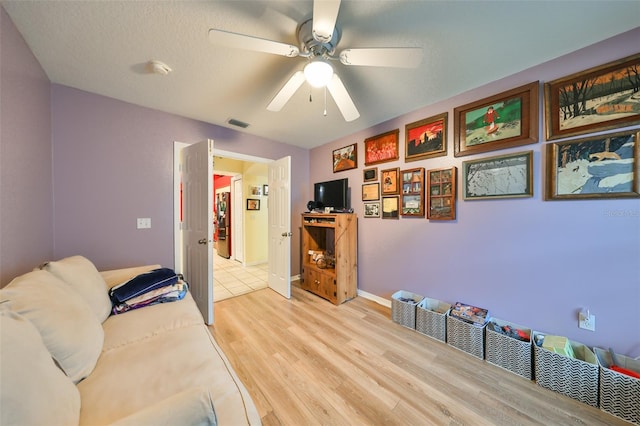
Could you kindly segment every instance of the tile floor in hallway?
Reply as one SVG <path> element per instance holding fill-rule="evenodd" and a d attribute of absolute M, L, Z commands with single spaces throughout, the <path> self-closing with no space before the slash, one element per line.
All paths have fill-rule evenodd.
<path fill-rule="evenodd" d="M 243 266 L 240 262 L 224 258 L 220 256 L 214 251 L 214 302 L 216 302 L 267 287 L 268 285 L 268 263 L 251 266 Z"/>

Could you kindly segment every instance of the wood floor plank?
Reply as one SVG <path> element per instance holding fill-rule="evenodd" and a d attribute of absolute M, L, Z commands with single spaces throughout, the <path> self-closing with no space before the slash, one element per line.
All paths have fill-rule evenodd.
<path fill-rule="evenodd" d="M 535 383 L 391 321 L 390 309 L 360 297 L 336 306 L 294 285 L 291 299 L 287 300 L 268 288 L 215 303 L 215 325 L 210 328 L 254 400 L 264 425 L 501 425 L 623 425 L 627 423 L 600 410 L 539 386 Z"/>

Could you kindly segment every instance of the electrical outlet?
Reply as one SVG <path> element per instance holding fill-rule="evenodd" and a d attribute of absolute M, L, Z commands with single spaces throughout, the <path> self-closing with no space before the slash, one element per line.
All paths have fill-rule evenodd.
<path fill-rule="evenodd" d="M 137 218 L 137 229 L 146 229 L 151 228 L 151 219 L 149 218 Z"/>
<path fill-rule="evenodd" d="M 579 315 L 579 328 L 585 329 L 591 331 L 595 331 L 595 315 L 592 314 L 587 311 L 586 313 L 584 312 L 580 312 Z"/>

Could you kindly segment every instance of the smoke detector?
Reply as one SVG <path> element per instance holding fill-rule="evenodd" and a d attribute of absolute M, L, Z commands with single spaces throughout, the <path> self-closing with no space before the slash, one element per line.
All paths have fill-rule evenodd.
<path fill-rule="evenodd" d="M 168 65 L 160 61 L 154 60 L 150 61 L 149 60 L 148 66 L 151 72 L 155 74 L 164 75 L 168 75 L 172 70 Z"/>

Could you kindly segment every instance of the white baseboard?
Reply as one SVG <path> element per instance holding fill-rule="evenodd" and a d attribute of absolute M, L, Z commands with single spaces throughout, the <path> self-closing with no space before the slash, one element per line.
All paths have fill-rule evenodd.
<path fill-rule="evenodd" d="M 358 295 L 366 299 L 371 300 L 377 303 L 386 307 L 391 308 L 391 300 L 387 299 L 381 297 L 367 292 L 362 290 L 358 290 Z"/>
<path fill-rule="evenodd" d="M 357 294 L 359 296 L 369 300 L 371 300 L 379 304 L 388 308 L 391 308 L 391 300 L 372 294 L 362 290 L 358 289 Z M 299 280 L 302 277 L 298 274 L 299 275 L 291 276 L 291 281 Z"/>

